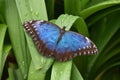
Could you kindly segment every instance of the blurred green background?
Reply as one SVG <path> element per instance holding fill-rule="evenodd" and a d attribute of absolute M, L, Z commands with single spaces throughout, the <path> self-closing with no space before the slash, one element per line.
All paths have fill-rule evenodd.
<path fill-rule="evenodd" d="M 0 80 L 120 80 L 120 0 L 0 0 Z M 62 27 L 62 26 L 66 26 L 67 30 L 71 30 L 79 33 L 85 36 L 87 36 L 95 43 L 98 48 L 99 53 L 96 55 L 85 55 L 76 57 L 73 59 L 69 61 L 65 62 L 58 62 L 56 61 L 52 58 L 48 58 L 41 56 L 34 45 L 34 44 L 31 38 L 24 30 L 22 25 L 25 21 L 34 20 L 41 20 L 41 19 L 50 21 Z"/>

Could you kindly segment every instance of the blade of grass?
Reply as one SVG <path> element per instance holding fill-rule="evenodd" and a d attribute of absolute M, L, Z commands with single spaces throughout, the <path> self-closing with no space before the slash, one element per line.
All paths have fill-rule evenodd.
<path fill-rule="evenodd" d="M 2 70 L 0 70 L 2 72 L 4 68 L 5 62 L 10 51 L 12 47 L 10 44 L 5 44 L 3 48 L 3 49 L 2 62 L 1 67 L 2 65 Z"/>
<path fill-rule="evenodd" d="M 28 70 L 28 67 L 30 62 L 29 58 L 29 54 L 26 53 L 26 49 L 25 40 L 22 27 L 21 28 L 21 24 L 19 16 L 16 8 L 15 2 L 14 0 L 8 1 L 10 0 L 6 0 L 6 19 L 8 27 L 8 30 L 10 38 L 14 52 L 17 62 L 21 72 L 22 72 L 22 74 L 24 78 L 25 79 L 26 79 Z"/>
<path fill-rule="evenodd" d="M 50 63 L 49 66 L 52 64 L 53 60 L 52 58 L 47 58 L 41 55 L 36 48 L 34 44 L 32 39 L 31 38 L 31 37 L 26 34 L 27 36 L 26 35 L 27 41 L 28 45 L 29 43 L 28 47 L 30 51 L 32 59 L 32 61 L 33 63 L 31 64 L 34 64 L 36 70 L 38 70 L 45 67 L 46 65 L 46 63 Z"/>
<path fill-rule="evenodd" d="M 28 80 L 45 80 L 46 73 L 49 68 L 50 64 L 50 61 L 49 63 L 50 59 L 49 61 L 43 64 L 46 65 L 41 68 L 36 70 L 35 66 L 34 65 L 32 61 L 31 63 L 30 70 L 29 71 Z M 51 61 L 52 63 L 53 61 L 54 60 Z"/>
<path fill-rule="evenodd" d="M 29 50 L 32 58 L 32 62 L 31 62 L 29 71 L 28 78 L 30 80 L 36 79 L 37 80 L 44 80 L 44 78 L 46 74 L 47 71 L 52 64 L 53 63 L 53 59 L 48 58 L 50 59 L 44 57 L 41 55 L 40 55 L 35 46 L 32 40 L 31 41 L 31 37 L 26 34 L 26 36 L 28 47 Z M 47 14 L 44 0 L 36 0 L 38 1 L 32 0 L 22 0 L 24 1 L 20 0 L 16 0 L 16 2 L 18 10 L 20 17 L 22 23 L 26 21 L 27 20 L 31 20 L 35 19 L 39 20 L 40 19 L 47 20 Z M 38 76 L 38 75 L 42 75 L 43 76 Z"/>
<path fill-rule="evenodd" d="M 108 80 L 108 79 L 106 79 L 106 77 L 111 79 L 113 74 L 115 74 L 113 72 L 110 74 L 108 72 L 110 72 L 114 68 L 115 69 L 115 67 L 120 66 L 120 62 L 119 61 L 111 65 L 110 65 L 104 69 L 101 73 L 99 73 L 99 75 L 96 77 L 96 80 L 100 80 L 104 78 L 105 80 Z M 113 79 L 113 80 L 118 80 L 118 79 Z M 111 75 L 111 77 L 109 75 Z M 108 75 L 106 76 L 106 75 Z M 115 72 L 116 73 L 116 72 Z M 118 74 L 119 74 L 119 73 Z"/>
<path fill-rule="evenodd" d="M 110 40 L 120 27 L 119 24 L 119 16 L 120 18 L 119 14 L 120 12 L 119 11 L 117 12 L 109 15 L 104 19 L 103 20 L 102 25 L 99 24 L 97 25 L 101 27 L 97 28 L 95 29 L 97 30 L 92 31 L 94 32 L 95 31 L 96 33 L 98 33 L 96 37 L 94 39 L 96 42 L 97 47 L 98 45 L 99 53 L 101 53 L 102 55 L 101 51 L 103 51 L 103 50 L 107 44 Z M 95 74 L 95 72 L 93 71 L 96 71 L 92 69 L 95 69 L 95 65 L 99 62 L 97 60 L 99 59 L 100 55 L 101 54 L 99 54 L 93 58 L 89 66 L 89 68 L 90 72 L 89 70 L 90 74 L 89 72 L 89 77 L 93 77 L 91 76 L 90 75 L 91 74 Z M 100 31 L 100 34 L 99 32 L 96 32 L 97 31 Z M 102 41 L 101 39 L 102 37 Z M 101 59 L 103 59 L 102 57 Z M 114 20 L 116 21 L 113 21 Z"/>
<path fill-rule="evenodd" d="M 92 71 L 92 75 L 93 74 L 95 75 L 89 76 L 89 79 L 93 79 L 97 76 L 104 70 L 108 67 L 111 66 L 119 61 L 120 59 L 120 58 L 116 56 L 119 55 L 120 51 L 120 47 L 118 47 L 114 49 L 110 49 L 112 50 L 107 53 L 110 53 L 106 56 L 101 56 L 104 58 L 102 58 L 99 60 L 97 60 L 98 64 L 97 62 L 96 65 L 94 67 L 94 71 Z M 106 52 L 105 54 L 107 54 Z M 100 60 L 102 59 L 102 61 Z M 107 58 L 107 59 L 106 60 L 106 58 Z"/>
<path fill-rule="evenodd" d="M 120 10 L 120 9 L 119 5 L 114 5 L 116 6 L 112 6 L 108 8 L 103 9 L 99 11 L 98 11 L 90 16 L 86 19 L 86 23 L 88 24 L 88 27 L 92 26 L 92 25 L 102 18 L 109 14 Z"/>
<path fill-rule="evenodd" d="M 47 14 L 44 0 L 15 0 L 16 2 L 17 7 L 20 17 L 22 23 L 29 20 L 35 19 L 39 20 L 42 19 L 47 20 Z"/>
<path fill-rule="evenodd" d="M 23 1 L 21 0 L 16 0 L 17 7 L 19 12 L 20 17 L 22 22 L 25 22 L 26 20 L 37 19 L 42 19 L 47 20 L 47 17 L 45 4 L 44 0 L 36 0 L 38 1 L 30 0 Z M 27 43 L 30 44 L 30 45 L 28 45 L 31 55 L 33 62 L 33 63 L 36 68 L 37 69 L 41 68 L 41 64 L 44 65 L 45 59 L 43 61 L 43 58 L 39 58 L 41 57 L 37 55 L 39 54 L 34 45 L 33 40 L 32 42 L 30 35 L 29 38 L 27 34 L 26 37 L 27 35 Z M 37 13 L 37 15 L 33 15 L 36 13 Z M 31 44 L 33 46 L 35 47 L 31 47 Z M 36 7 L 37 2 L 38 4 Z M 42 62 L 43 62 L 43 63 L 39 63 Z M 39 5 L 40 4 L 42 5 Z"/>
<path fill-rule="evenodd" d="M 0 16 L 0 22 L 3 23 L 4 23 L 4 19 L 1 13 Z"/>
<path fill-rule="evenodd" d="M 8 80 L 16 80 L 14 75 L 13 70 L 12 68 L 8 68 L 8 72 L 9 76 L 7 79 Z"/>
<path fill-rule="evenodd" d="M 8 76 L 7 80 L 24 80 L 22 76 L 23 76 L 20 72 L 20 70 L 16 68 L 16 65 L 11 63 L 9 63 L 8 73 L 9 77 Z"/>
<path fill-rule="evenodd" d="M 52 64 L 53 63 L 53 59 L 51 58 L 47 58 L 41 55 L 40 54 L 37 50 L 34 44 L 33 42 L 32 44 L 32 40 L 29 36 L 25 36 L 27 37 L 27 41 L 29 45 L 28 46 L 31 53 L 31 56 L 33 60 L 32 61 L 30 65 L 30 67 L 29 71 L 28 80 L 34 80 L 32 79 L 37 80 L 44 80 L 45 78 L 46 73 L 49 68 Z"/>
<path fill-rule="evenodd" d="M 45 0 L 46 4 L 47 11 L 49 19 L 53 19 L 54 18 L 54 14 L 55 4 L 55 0 Z"/>
<path fill-rule="evenodd" d="M 5 0 L 0 0 L 0 21 L 3 22 L 4 22 L 5 12 Z"/>
<path fill-rule="evenodd" d="M 97 60 L 98 63 L 96 63 L 96 68 L 99 67 L 102 65 L 106 64 L 107 61 L 110 60 L 113 57 L 119 54 L 119 53 L 120 52 L 119 47 L 116 46 L 120 43 L 120 37 L 119 37 L 119 34 L 117 34 L 113 37 L 113 39 L 111 39 L 111 41 L 107 44 L 106 48 L 102 51 L 102 54 L 100 54 Z M 104 59 L 103 61 L 102 59 Z M 110 53 L 108 54 L 108 53 Z M 115 36 L 116 36 L 116 37 Z M 101 60 L 102 60 L 102 61 Z M 99 64 L 98 63 L 99 63 Z M 95 69 L 95 68 L 94 69 Z"/>
<path fill-rule="evenodd" d="M 88 67 L 89 61 L 90 63 L 89 57 L 91 56 L 79 56 L 75 58 L 74 61 L 76 65 L 77 66 L 79 67 L 77 67 L 83 76 L 84 77 L 85 77 L 87 76 L 83 74 L 87 74 Z M 81 18 L 78 18 L 76 22 L 75 21 L 74 25 L 79 33 L 83 34 L 85 36 L 89 36 L 87 25 L 83 19 L 84 18 L 79 17 Z"/>
<path fill-rule="evenodd" d="M 74 16 L 66 14 L 61 15 L 58 19 L 57 19 L 55 23 L 60 27 L 62 27 L 60 28 L 66 27 L 66 30 L 69 30 L 73 24 L 79 17 L 78 16 Z"/>
<path fill-rule="evenodd" d="M 99 30 L 101 32 L 97 34 L 97 36 L 92 39 L 96 41 L 96 45 L 98 46 L 99 50 L 100 53 L 104 48 L 105 46 L 116 32 L 120 27 L 119 24 L 119 16 L 120 18 L 119 13 L 120 13 L 118 10 L 117 12 L 110 14 L 104 19 L 100 21 L 104 21 L 101 23 L 103 25 L 99 25 L 101 24 L 99 22 L 98 25 L 94 25 L 99 27 L 96 27 L 96 30 L 93 31 L 95 32 Z M 102 36 L 102 40 L 100 40 L 101 38 Z M 114 22 L 112 21 L 115 20 Z M 104 38 L 103 36 L 104 34 Z"/>
<path fill-rule="evenodd" d="M 82 76 L 75 65 L 73 63 L 72 67 L 73 65 L 71 75 L 71 80 L 84 80 Z"/>
<path fill-rule="evenodd" d="M 74 24 L 74 25 L 78 32 L 84 35 L 85 36 L 89 36 L 87 25 L 84 20 L 83 18 L 79 17 Z"/>
<path fill-rule="evenodd" d="M 108 0 L 110 1 L 105 1 L 100 3 L 87 8 L 81 11 L 79 15 L 85 19 L 94 13 L 103 9 L 107 8 L 111 6 L 113 6 L 117 4 L 120 4 L 120 0 L 114 0 L 116 1 Z"/>
<path fill-rule="evenodd" d="M 70 80 L 72 65 L 72 61 L 70 60 L 71 61 L 63 62 L 55 62 L 52 68 L 52 71 L 51 80 Z M 56 20 L 56 24 L 61 27 L 61 28 L 65 26 L 68 31 L 72 25 L 78 18 L 79 17 L 75 16 L 64 14 L 66 15 L 62 15 Z"/>
<path fill-rule="evenodd" d="M 64 5 L 65 13 L 69 14 L 78 15 L 81 9 L 81 1 L 79 0 L 73 0 L 75 1 L 71 0 L 64 0 Z M 73 5 L 75 6 L 72 6 Z"/>
<path fill-rule="evenodd" d="M 71 72 L 72 65 L 72 61 L 69 61 L 65 62 L 55 62 L 52 68 L 51 80 L 70 80 Z"/>
<path fill-rule="evenodd" d="M 4 63 L 3 62 L 3 50 L 4 48 L 3 47 L 5 35 L 7 27 L 6 25 L 2 24 L 0 24 L 0 79 L 1 79 L 3 68 Z"/>

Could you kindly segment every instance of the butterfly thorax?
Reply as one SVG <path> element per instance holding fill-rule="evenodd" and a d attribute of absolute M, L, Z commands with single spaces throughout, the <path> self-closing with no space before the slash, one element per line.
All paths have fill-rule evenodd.
<path fill-rule="evenodd" d="M 60 34 L 58 38 L 57 44 L 55 45 L 57 45 L 62 38 L 62 37 L 66 31 L 65 30 L 66 27 L 65 26 L 61 29 L 60 30 Z"/>

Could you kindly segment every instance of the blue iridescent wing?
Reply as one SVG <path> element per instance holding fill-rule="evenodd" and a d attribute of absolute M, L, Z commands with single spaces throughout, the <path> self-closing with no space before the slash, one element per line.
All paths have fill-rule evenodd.
<path fill-rule="evenodd" d="M 30 34 L 33 39 L 33 40 L 39 51 L 40 53 L 41 51 L 43 55 L 47 56 L 51 56 L 55 57 L 56 60 L 61 61 L 65 61 L 71 59 L 73 57 L 78 56 L 76 55 L 87 54 L 92 54 L 97 52 L 97 49 L 94 43 L 89 39 L 88 38 L 81 35 L 77 33 L 69 31 L 65 31 L 64 29 L 60 29 L 58 26 L 47 21 L 39 20 L 35 20 L 27 22 L 23 25 L 25 27 L 26 31 Z"/>
<path fill-rule="evenodd" d="M 57 25 L 49 23 L 49 22 L 41 20 L 40 21 L 36 20 L 32 21 L 30 21 L 25 23 L 24 26 L 27 32 L 29 32 L 29 33 L 32 37 L 38 49 L 43 55 L 48 56 L 53 56 L 54 54 L 54 52 L 58 38 L 60 34 L 60 29 L 61 28 L 57 27 Z"/>
<path fill-rule="evenodd" d="M 70 31 L 66 31 L 68 32 L 65 32 L 58 44 L 55 51 L 57 52 L 55 53 L 57 53 L 55 57 L 56 57 L 57 60 L 61 61 L 65 61 L 71 59 L 72 57 L 76 57 L 74 56 L 85 54 L 83 55 L 88 54 L 92 54 L 97 52 L 97 49 L 94 43 L 89 39 L 88 38 L 81 35 L 77 33 Z"/>

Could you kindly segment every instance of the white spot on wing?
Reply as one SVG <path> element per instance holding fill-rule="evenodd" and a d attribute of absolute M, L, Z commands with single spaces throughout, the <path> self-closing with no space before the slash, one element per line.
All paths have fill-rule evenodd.
<path fill-rule="evenodd" d="M 79 52 L 79 55 L 81 55 L 81 52 Z"/>
<path fill-rule="evenodd" d="M 94 53 L 96 53 L 96 50 L 94 50 Z"/>
<path fill-rule="evenodd" d="M 30 34 L 33 34 L 32 30 L 31 32 L 30 30 Z"/>
<path fill-rule="evenodd" d="M 29 24 L 25 23 L 24 26 L 27 27 L 28 25 Z"/>
<path fill-rule="evenodd" d="M 85 55 L 86 53 L 84 50 L 83 54 Z"/>
<path fill-rule="evenodd" d="M 89 48 L 92 48 L 90 45 Z"/>
<path fill-rule="evenodd" d="M 34 36 L 36 35 L 32 35 L 32 38 L 36 37 Z"/>
<path fill-rule="evenodd" d="M 35 28 L 35 31 L 37 31 L 37 28 Z"/>
<path fill-rule="evenodd" d="M 85 47 L 88 48 L 89 48 L 89 46 Z"/>
<path fill-rule="evenodd" d="M 50 57 L 52 55 L 49 54 L 48 56 Z"/>
<path fill-rule="evenodd" d="M 35 41 L 38 39 L 36 37 L 32 39 Z M 37 42 L 36 43 L 37 45 Z"/>
<path fill-rule="evenodd" d="M 95 52 L 91 51 L 92 54 Z"/>
<path fill-rule="evenodd" d="M 36 33 L 39 35 L 39 32 Z"/>
<path fill-rule="evenodd" d="M 75 56 L 77 56 L 76 52 L 74 55 Z"/>
<path fill-rule="evenodd" d="M 34 28 L 34 24 L 30 24 L 33 26 Z"/>
<path fill-rule="evenodd" d="M 37 22 L 40 24 L 44 22 L 44 21 L 45 20 L 41 20 Z"/>
<path fill-rule="evenodd" d="M 96 48 L 95 44 L 94 46 L 93 44 L 93 48 Z"/>
<path fill-rule="evenodd" d="M 83 47 L 83 49 L 86 49 L 86 47 Z"/>
<path fill-rule="evenodd" d="M 33 20 L 29 21 L 30 25 L 33 21 L 31 21 Z"/>
<path fill-rule="evenodd" d="M 91 51 L 86 52 L 89 54 L 90 52 Z"/>
<path fill-rule="evenodd" d="M 32 30 L 28 28 L 27 31 L 28 31 Z"/>
<path fill-rule="evenodd" d="M 90 40 L 86 37 L 85 37 L 88 42 L 90 42 Z"/>
<path fill-rule="evenodd" d="M 40 20 L 39 22 L 42 23 L 40 22 L 44 22 L 44 20 Z"/>

